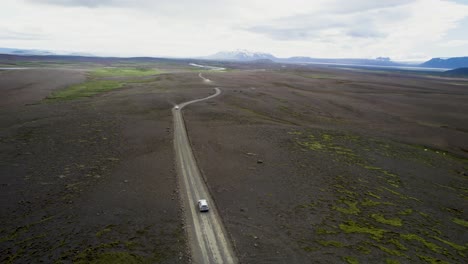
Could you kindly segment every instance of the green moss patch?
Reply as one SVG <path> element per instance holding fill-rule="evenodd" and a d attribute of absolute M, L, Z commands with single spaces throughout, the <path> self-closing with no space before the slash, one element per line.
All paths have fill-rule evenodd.
<path fill-rule="evenodd" d="M 428 262 L 426 263 L 437 264 L 449 264 L 448 262 L 438 259 L 428 256 L 420 255 L 419 255 L 420 254 L 416 255 L 422 260 Z"/>
<path fill-rule="evenodd" d="M 400 234 L 401 237 L 406 240 L 413 240 L 417 241 L 421 243 L 425 246 L 432 251 L 439 253 L 441 252 L 441 247 L 433 243 L 427 241 L 423 238 L 415 234 Z"/>
<path fill-rule="evenodd" d="M 372 214 L 371 217 L 376 221 L 385 224 L 395 226 L 402 226 L 402 220 L 398 218 L 391 218 L 389 219 L 384 217 L 383 215 L 379 214 Z"/>
<path fill-rule="evenodd" d="M 104 92 L 110 91 L 116 89 L 120 88 L 124 85 L 121 83 L 116 81 L 100 80 L 102 81 L 91 80 L 80 84 L 73 85 L 65 89 L 56 91 L 49 95 L 46 99 L 50 101 L 63 100 L 70 100 L 78 98 L 88 97 Z"/>
<path fill-rule="evenodd" d="M 414 210 L 410 208 L 405 210 L 404 210 L 398 213 L 400 215 L 408 215 L 412 213 L 413 211 Z"/>
<path fill-rule="evenodd" d="M 125 77 L 129 77 L 146 76 L 159 74 L 162 72 L 161 71 L 149 68 L 130 68 L 119 67 L 115 68 L 100 68 L 96 69 L 91 72 L 91 75 L 95 77 L 116 77 L 120 76 Z"/>
<path fill-rule="evenodd" d="M 376 245 L 376 247 L 377 247 L 384 252 L 386 252 L 388 254 L 396 256 L 403 256 L 404 254 L 399 251 L 394 249 L 390 249 L 381 245 Z"/>
<path fill-rule="evenodd" d="M 316 242 L 323 246 L 327 246 L 340 247 L 344 247 L 344 246 L 341 242 L 337 241 L 324 241 L 320 240 L 322 241 L 318 241 Z"/>
<path fill-rule="evenodd" d="M 465 227 L 468 227 L 468 221 L 466 221 L 462 219 L 457 218 L 453 218 L 452 221 L 457 224 Z"/>
<path fill-rule="evenodd" d="M 384 233 L 388 231 L 386 230 L 373 227 L 366 227 L 357 225 L 354 221 L 348 221 L 347 223 L 343 223 L 339 225 L 340 229 L 344 231 L 346 233 L 358 233 L 367 234 L 371 235 L 374 239 L 379 240 L 383 238 Z"/>
<path fill-rule="evenodd" d="M 360 209 L 357 206 L 357 202 L 345 201 L 343 202 L 348 205 L 348 208 L 336 207 L 334 207 L 334 209 L 340 212 L 347 214 L 351 214 L 356 215 L 359 213 L 360 213 Z"/>
<path fill-rule="evenodd" d="M 347 262 L 345 263 L 354 264 L 359 264 L 359 262 L 356 258 L 348 256 L 344 257 L 343 256 L 343 260 Z"/>
<path fill-rule="evenodd" d="M 437 240 L 454 248 L 459 251 L 464 251 L 468 248 L 467 247 L 460 245 L 457 244 L 434 236 L 433 238 Z"/>
<path fill-rule="evenodd" d="M 365 199 L 362 203 L 361 201 L 361 205 L 366 206 L 376 206 L 381 204 L 381 202 L 375 201 L 369 199 Z"/>

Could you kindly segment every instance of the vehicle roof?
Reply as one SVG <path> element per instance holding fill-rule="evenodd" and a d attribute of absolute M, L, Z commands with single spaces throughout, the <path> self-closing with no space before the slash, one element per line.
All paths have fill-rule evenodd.
<path fill-rule="evenodd" d="M 203 205 L 207 205 L 207 201 L 204 199 L 200 199 L 198 202 Z"/>

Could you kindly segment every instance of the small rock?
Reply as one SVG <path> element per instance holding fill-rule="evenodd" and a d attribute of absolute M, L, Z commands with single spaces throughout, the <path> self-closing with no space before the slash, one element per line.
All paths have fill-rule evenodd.
<path fill-rule="evenodd" d="M 264 161 L 260 159 L 258 159 L 257 162 L 258 164 L 262 164 Z"/>
<path fill-rule="evenodd" d="M 256 243 L 255 242 L 254 247 L 258 247 L 258 244 Z"/>
<path fill-rule="evenodd" d="M 125 183 L 126 183 L 130 182 L 127 180 L 122 181 Z"/>
<path fill-rule="evenodd" d="M 241 213 L 242 212 L 245 212 L 247 210 L 244 208 L 240 208 Z"/>
<path fill-rule="evenodd" d="M 253 238 L 257 240 L 258 239 L 260 239 L 256 236 L 253 236 Z"/>

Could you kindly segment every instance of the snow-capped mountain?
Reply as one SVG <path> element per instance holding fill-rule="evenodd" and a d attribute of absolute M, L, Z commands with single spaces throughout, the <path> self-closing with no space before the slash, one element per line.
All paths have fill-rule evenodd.
<path fill-rule="evenodd" d="M 247 50 L 243 50 L 239 49 L 240 50 L 230 51 L 225 51 L 219 52 L 210 56 L 202 57 L 202 59 L 216 60 L 235 61 L 245 61 L 262 60 L 267 59 L 271 60 L 275 60 L 277 58 L 272 55 L 268 53 L 258 52 L 252 52 Z"/>

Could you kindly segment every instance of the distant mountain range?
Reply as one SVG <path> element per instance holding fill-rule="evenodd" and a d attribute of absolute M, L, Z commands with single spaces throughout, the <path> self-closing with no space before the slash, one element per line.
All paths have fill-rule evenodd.
<path fill-rule="evenodd" d="M 359 65 L 360 66 L 378 66 L 411 67 L 441 68 L 452 69 L 463 67 L 468 67 L 468 57 L 458 57 L 445 59 L 435 58 L 421 64 L 415 63 L 408 63 L 396 62 L 387 57 L 379 57 L 375 59 L 364 59 L 346 58 L 328 59 L 320 58 L 300 57 L 278 58 L 269 53 L 257 52 L 253 52 L 245 50 L 237 50 L 235 51 L 225 51 L 216 53 L 216 54 L 199 58 L 200 59 L 210 60 L 227 61 L 249 62 L 250 61 L 269 61 L 283 63 L 300 63 L 323 64 Z"/>
<path fill-rule="evenodd" d="M 253 52 L 246 50 L 242 50 L 238 49 L 240 50 L 230 51 L 222 51 L 215 54 L 203 57 L 199 59 L 214 60 L 239 61 L 247 61 L 262 60 L 266 60 L 264 59 L 275 61 L 277 58 L 272 55 L 267 53 L 257 52 Z"/>
<path fill-rule="evenodd" d="M 434 58 L 420 65 L 421 67 L 442 68 L 447 68 L 452 69 L 459 68 L 468 67 L 468 57 L 455 57 L 451 58 Z"/>
<path fill-rule="evenodd" d="M 322 58 L 300 57 L 278 58 L 271 54 L 262 52 L 254 52 L 246 50 L 236 50 L 234 51 L 223 51 L 209 56 L 199 57 L 193 59 L 220 61 L 245 62 L 255 61 L 257 63 L 272 63 L 313 64 L 329 64 L 357 66 L 372 66 L 411 67 L 439 68 L 442 69 L 452 69 L 468 67 L 468 57 L 440 58 L 434 58 L 421 64 L 396 62 L 387 57 L 379 57 L 375 59 L 364 59 L 348 58 L 326 59 Z M 67 52 L 59 51 L 52 51 L 33 49 L 0 48 L 0 54 L 5 54 L 25 56 L 80 56 L 100 58 L 86 53 Z M 145 58 L 145 60 L 151 60 L 150 56 Z"/>
<path fill-rule="evenodd" d="M 0 54 L 21 55 L 32 55 L 41 56 L 56 55 L 60 55 L 81 56 L 93 56 L 92 54 L 75 52 L 57 51 L 53 51 L 34 49 L 25 49 L 5 48 L 0 48 Z"/>
<path fill-rule="evenodd" d="M 466 68 L 458 68 L 453 70 L 449 70 L 444 72 L 443 73 L 444 76 L 453 77 L 468 77 L 468 67 L 464 67 Z"/>
<path fill-rule="evenodd" d="M 265 61 L 269 60 L 274 62 L 291 63 L 312 63 L 335 64 L 346 64 L 369 65 L 392 66 L 399 66 L 404 64 L 397 63 L 390 60 L 390 58 L 381 57 L 374 59 L 324 59 L 305 57 L 278 58 L 273 55 L 268 53 L 258 52 L 254 52 L 246 50 L 236 50 L 234 51 L 224 51 L 208 56 L 198 58 L 198 59 L 226 61 L 244 61 L 244 62 L 261 60 Z"/>

